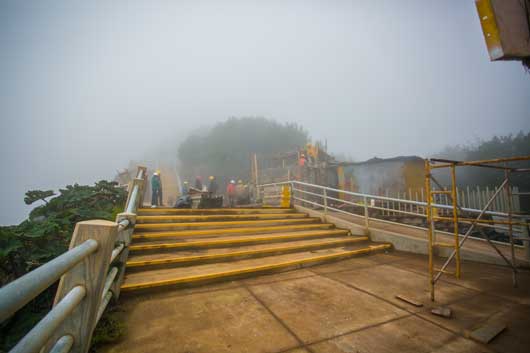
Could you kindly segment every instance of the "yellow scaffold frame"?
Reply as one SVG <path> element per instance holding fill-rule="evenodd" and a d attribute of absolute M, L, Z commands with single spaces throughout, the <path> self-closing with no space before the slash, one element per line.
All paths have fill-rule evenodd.
<path fill-rule="evenodd" d="M 523 222 L 513 222 L 512 198 L 510 180 L 510 173 L 530 172 L 530 168 L 512 168 L 507 165 L 511 162 L 530 160 L 530 156 L 517 157 L 472 161 L 461 161 L 442 159 L 425 159 L 425 189 L 427 201 L 426 211 L 428 232 L 428 242 L 430 290 L 430 300 L 435 301 L 435 285 L 443 274 L 453 274 L 459 280 L 461 276 L 461 264 L 460 249 L 470 235 L 475 226 L 480 223 L 490 223 L 491 221 L 481 219 L 502 189 L 506 190 L 508 201 L 507 206 L 508 210 L 507 215 L 508 221 L 503 221 L 502 224 L 507 224 L 511 250 L 511 262 L 489 238 L 482 228 L 478 228 L 484 238 L 512 269 L 513 279 L 513 285 L 517 286 L 517 275 L 513 234 L 513 225 L 528 224 Z M 495 169 L 504 171 L 504 181 L 488 201 L 475 219 L 458 217 L 462 209 L 458 202 L 456 175 L 456 168 L 460 166 L 472 166 Z M 436 242 L 436 236 L 435 221 L 453 221 L 454 233 L 453 243 Z M 452 217 L 440 217 L 433 205 L 435 202 L 434 197 L 438 194 L 446 194 L 451 201 Z M 432 169 L 450 168 L 451 178 L 451 190 L 446 190 L 436 179 L 432 174 Z M 453 248 L 453 251 L 441 268 L 434 268 L 434 249 L 439 247 Z M 472 224 L 460 240 L 459 224 L 463 222 Z M 448 266 L 454 258 L 456 264 L 454 273 L 447 271 Z M 437 189 L 433 189 L 433 183 Z"/>

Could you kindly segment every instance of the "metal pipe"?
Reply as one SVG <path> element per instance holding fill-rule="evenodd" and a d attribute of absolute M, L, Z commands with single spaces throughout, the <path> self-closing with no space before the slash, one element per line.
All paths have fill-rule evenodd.
<path fill-rule="evenodd" d="M 513 286 L 517 288 L 517 276 L 516 265 L 517 267 L 516 261 L 513 237 L 512 211 L 513 208 L 512 203 L 511 186 L 510 179 L 510 175 L 509 171 L 505 171 L 505 178 L 507 182 L 505 186 L 506 191 L 507 195 L 507 204 L 509 217 L 508 218 L 508 223 L 509 221 L 508 228 L 509 228 L 508 233 L 511 247 L 512 271 L 512 276 Z"/>
<path fill-rule="evenodd" d="M 117 267 L 113 267 L 109 272 L 106 279 L 102 293 L 102 298 L 104 298 L 107 292 L 108 292 L 114 281 L 118 272 L 118 268 Z"/>
<path fill-rule="evenodd" d="M 52 348 L 49 352 L 50 353 L 68 353 L 73 345 L 74 344 L 74 340 L 73 336 L 69 335 L 65 335 L 58 339 L 54 346 Z"/>
<path fill-rule="evenodd" d="M 96 326 L 99 321 L 109 303 L 111 299 L 113 294 L 109 291 L 103 296 L 102 301 L 99 308 L 98 309 L 96 321 Z"/>
<path fill-rule="evenodd" d="M 139 188 L 139 186 L 138 185 L 134 185 L 131 195 L 130 200 L 129 198 L 129 203 L 127 206 L 126 213 L 136 213 L 136 200 L 138 196 Z"/>
<path fill-rule="evenodd" d="M 0 321 L 1 323 L 55 282 L 65 273 L 84 259 L 89 255 L 97 250 L 98 246 L 98 242 L 94 239 L 90 239 L 45 264 L 19 278 L 0 289 Z"/>
<path fill-rule="evenodd" d="M 428 229 L 428 258 L 429 280 L 430 297 L 431 301 L 435 301 L 435 297 L 434 286 L 435 282 L 433 278 L 434 274 L 433 261 L 433 235 L 435 231 L 433 222 L 431 200 L 432 202 L 431 190 L 431 176 L 430 161 L 426 159 L 424 166 L 425 178 L 424 182 L 425 191 L 427 202 L 426 212 Z"/>
<path fill-rule="evenodd" d="M 456 166 L 453 164 L 451 167 L 451 199 L 453 210 L 453 216 L 454 238 L 455 243 L 456 273 L 456 278 L 460 280 L 461 274 L 460 249 L 459 245 L 458 212 L 458 201 L 456 187 Z"/>
<path fill-rule="evenodd" d="M 363 199 L 364 209 L 364 217 L 366 230 L 368 231 L 369 227 L 369 213 L 368 204 L 368 200 L 365 196 Z"/>
<path fill-rule="evenodd" d="M 125 246 L 125 244 L 123 243 L 121 243 L 112 251 L 110 263 L 113 263 L 114 261 L 120 254 L 123 250 Z"/>
<path fill-rule="evenodd" d="M 125 230 L 130 224 L 130 221 L 127 219 L 122 219 L 118 224 L 118 232 Z"/>
<path fill-rule="evenodd" d="M 327 195 L 327 199 L 350 205 L 355 207 L 364 208 L 364 205 L 361 203 L 357 203 L 339 199 L 328 196 Z M 417 213 L 406 211 L 400 209 L 396 209 L 395 212 L 405 214 L 422 217 L 426 217 L 425 215 L 421 213 Z M 322 195 L 316 194 L 301 189 L 297 189 L 295 188 L 292 190 L 298 191 L 302 193 L 311 194 L 313 195 L 322 197 Z M 386 210 L 391 210 L 386 208 L 375 206 L 367 205 L 367 207 L 371 209 Z M 324 191 L 326 190 L 325 188 Z"/>
<path fill-rule="evenodd" d="M 495 191 L 494 195 L 490 198 L 481 212 L 477 217 L 477 220 L 481 218 L 485 214 L 485 210 L 489 207 L 495 198 L 506 184 L 507 180 L 505 179 L 501 185 L 498 190 Z M 443 272 L 451 261 L 455 255 L 455 249 L 453 251 L 444 264 L 434 279 L 434 283 L 439 279 Z M 478 223 L 474 221 L 468 229 L 464 235 L 464 236 L 460 242 L 459 247 L 463 247 L 462 246 L 476 225 Z"/>
<path fill-rule="evenodd" d="M 328 208 L 327 192 L 324 188 L 323 190 L 323 196 L 324 208 L 324 212 L 327 216 Z"/>
<path fill-rule="evenodd" d="M 369 219 L 379 222 L 394 225 L 402 226 L 406 227 L 425 231 L 429 229 L 428 228 L 411 225 L 409 224 L 386 220 L 373 217 Z M 334 211 L 348 215 L 360 218 L 364 218 L 364 215 L 361 215 L 339 209 L 333 207 L 328 205 L 328 210 Z M 469 235 L 468 238 L 473 240 L 487 242 L 496 244 L 501 245 L 506 245 L 509 243 L 498 241 L 492 240 L 488 240 L 485 238 L 474 237 Z M 308 201 L 302 198 L 292 197 L 296 200 L 313 204 L 317 206 L 324 206 L 324 205 L 313 202 Z M 482 224 L 479 226 L 484 227 L 506 229 L 503 227 L 495 226 L 487 224 Z M 448 235 L 454 235 L 451 233 L 439 230 L 435 230 L 437 234 Z M 390 209 L 393 211 L 407 214 L 411 213 L 394 209 Z M 344 202 L 348 202 L 346 201 L 333 198 L 328 196 L 328 198 L 339 201 Z M 420 214 L 411 214 L 414 215 L 419 216 L 426 217 L 426 215 Z M 515 245 L 516 248 L 522 248 L 525 246 L 519 245 Z M 464 237 L 463 234 L 459 234 L 460 239 Z M 369 206 L 371 208 L 379 209 L 381 208 Z M 362 207 L 362 205 L 357 205 L 353 204 L 358 207 Z M 463 223 L 472 223 L 470 222 L 460 222 Z"/>
<path fill-rule="evenodd" d="M 395 204 L 392 208 L 386 208 L 375 206 L 371 206 L 367 206 L 372 209 L 384 210 L 388 210 L 392 212 L 420 217 L 426 217 L 426 214 L 422 213 L 414 213 L 395 208 Z M 491 222 L 486 220 L 464 219 L 459 218 L 459 223 L 471 223 L 475 221 L 479 222 L 481 227 L 494 228 L 504 230 L 508 230 L 508 228 L 497 225 L 483 224 L 481 222 Z M 415 226 L 397 222 L 371 217 L 369 218 L 386 223 L 406 226 L 421 230 L 425 230 L 429 228 Z M 327 196 L 327 200 L 333 200 L 342 203 L 361 208 L 364 205 Z M 469 236 L 470 239 L 482 241 L 486 241 L 486 239 L 477 237 Z M 490 240 L 487 242 L 492 242 L 500 245 L 504 245 L 507 243 L 505 242 Z M 302 193 L 311 193 L 301 189 L 292 188 L 294 191 L 298 191 Z M 339 210 L 344 213 L 355 216 L 360 216 L 356 214 Z M 437 230 L 437 233 L 445 234 L 449 235 L 454 233 L 449 233 Z M 446 217 L 436 217 L 435 220 L 445 220 Z M 441 204 L 433 204 L 430 206 L 440 208 Z M 296 199 L 307 203 L 306 199 L 300 198 Z M 465 211 L 467 209 L 459 206 L 458 207 L 461 211 Z M 505 223 L 501 221 L 491 221 L 494 223 Z M 513 222 L 513 224 L 525 224 L 522 222 Z M 276 196 L 270 196 L 276 198 L 281 197 L 278 195 Z M 463 234 L 459 234 L 459 237 L 463 237 Z M 326 205 L 317 204 L 323 207 Z M 427 208 L 421 205 L 424 210 Z M 447 220 L 452 220 L 452 218 L 447 218 Z M 328 204 L 328 209 L 332 209 L 331 208 Z M 522 247 L 518 245 L 514 245 L 517 247 Z M 402 199 L 394 199 L 398 201 Z M 277 185 L 275 184 L 267 184 L 270 185 Z M 449 206 L 450 210 L 453 207 Z M 480 212 L 480 209 L 475 211 Z M 437 181 L 433 178 L 435 182 Z M 393 205 L 394 201 L 392 201 Z M 518 232 L 517 230 L 513 230 Z"/>
<path fill-rule="evenodd" d="M 525 161 L 530 160 L 530 156 L 518 156 L 516 157 L 512 157 L 493 159 L 483 160 L 471 161 L 465 162 L 467 161 L 461 161 L 444 159 L 433 158 L 429 160 L 433 162 L 450 163 L 449 165 L 444 165 L 444 167 L 449 167 L 451 163 L 459 166 L 481 166 L 485 164 L 490 164 L 507 162 L 520 161 Z M 504 169 L 511 169 L 506 167 L 498 167 Z"/>
<path fill-rule="evenodd" d="M 394 201 L 394 202 L 410 204 L 424 207 L 428 206 L 426 202 L 423 202 L 389 197 L 374 195 L 351 192 L 346 190 L 342 190 L 324 186 L 312 184 L 296 181 L 290 181 L 288 182 L 283 182 L 273 183 L 261 185 L 262 187 L 267 186 L 275 186 L 292 183 L 307 186 L 311 186 L 320 188 L 328 191 L 341 193 L 361 198 L 367 196 L 365 197 L 372 198 L 378 200 Z M 491 211 L 485 211 L 484 215 L 488 215 L 502 217 L 508 217 L 507 213 Z M 478 213 L 476 214 L 482 213 L 482 209 L 476 209 L 460 207 L 461 212 Z M 452 210 L 452 206 L 448 205 L 432 203 L 431 206 L 435 208 L 450 210 Z M 522 218 L 526 216 L 520 215 L 512 214 L 512 217 Z M 346 200 L 340 200 L 341 202 L 348 203 Z M 332 197 L 327 197 L 330 199 Z"/>
<path fill-rule="evenodd" d="M 54 333 L 55 331 L 80 303 L 86 295 L 86 290 L 84 286 L 76 286 L 69 292 L 63 298 L 38 324 L 34 326 L 32 330 L 22 338 L 14 348 L 9 353 L 38 353 Z"/>

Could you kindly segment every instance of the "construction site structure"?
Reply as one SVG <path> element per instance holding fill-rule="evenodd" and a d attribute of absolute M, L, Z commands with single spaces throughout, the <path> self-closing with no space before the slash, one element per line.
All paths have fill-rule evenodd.
<path fill-rule="evenodd" d="M 518 226 L 527 228 L 529 224 L 524 219 L 526 215 L 513 213 L 513 201 L 510 180 L 511 173 L 530 173 L 530 168 L 522 168 L 510 167 L 510 163 L 530 160 L 530 156 L 517 157 L 472 161 L 459 161 L 443 159 L 425 159 L 425 192 L 427 196 L 427 203 L 426 212 L 428 229 L 430 292 L 431 301 L 435 301 L 435 285 L 443 274 L 454 275 L 457 279 L 461 279 L 461 261 L 460 250 L 472 232 L 476 228 L 481 232 L 482 236 L 487 242 L 512 270 L 513 287 L 517 287 L 517 266 L 515 254 L 513 227 Z M 490 169 L 502 172 L 504 177 L 503 181 L 476 216 L 472 214 L 473 210 L 462 207 L 459 202 L 457 188 L 457 167 L 468 166 Z M 481 226 L 485 224 L 489 225 L 493 223 L 507 225 L 511 259 L 507 258 L 498 248 Z M 452 222 L 454 238 L 452 243 L 436 241 L 436 225 L 437 221 Z M 440 216 L 434 206 L 439 195 L 446 195 L 451 201 L 451 217 Z M 487 211 L 502 191 L 506 189 L 508 204 L 506 213 Z M 450 169 L 451 181 L 450 190 L 442 186 L 433 174 L 433 169 Z M 434 268 L 434 256 L 440 247 L 453 249 L 450 255 L 440 268 Z M 482 218 L 486 213 L 507 219 L 505 220 L 488 220 Z M 462 222 L 470 225 L 464 235 L 459 234 L 459 226 Z M 454 258 L 455 262 L 455 271 L 451 272 L 446 269 Z M 527 238 L 519 240 L 529 242 Z"/>

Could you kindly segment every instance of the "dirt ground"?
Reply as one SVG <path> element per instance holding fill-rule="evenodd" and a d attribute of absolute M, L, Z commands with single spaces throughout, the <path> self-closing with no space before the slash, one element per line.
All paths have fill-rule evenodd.
<path fill-rule="evenodd" d="M 528 352 L 530 345 L 530 272 L 519 272 L 519 288 L 512 288 L 510 271 L 504 267 L 463 262 L 463 280 L 446 277 L 436 285 L 437 303 L 431 303 L 429 299 L 426 256 L 389 252 L 346 260 L 292 271 L 193 288 L 146 293 L 121 298 L 124 319 L 128 327 L 127 335 L 118 343 L 101 348 L 101 352 L 161 352 L 190 353 L 213 352 L 287 352 L 291 353 L 356 352 Z M 479 327 L 487 322 L 506 323 L 507 329 L 486 345 L 466 338 L 469 331 Z M 430 308 L 444 304 L 452 310 L 452 318 L 437 317 L 430 313 Z M 403 295 L 421 302 L 425 305 L 419 308 L 396 299 L 395 295 Z"/>

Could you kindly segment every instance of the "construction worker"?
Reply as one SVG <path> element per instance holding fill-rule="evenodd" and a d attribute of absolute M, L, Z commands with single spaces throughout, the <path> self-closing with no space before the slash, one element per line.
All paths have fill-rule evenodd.
<path fill-rule="evenodd" d="M 304 153 L 301 153 L 300 156 L 298 163 L 299 167 L 303 167 L 305 166 L 307 161 Z"/>
<path fill-rule="evenodd" d="M 306 164 L 307 161 L 304 153 L 301 153 L 298 161 L 298 165 L 297 178 L 299 181 L 303 181 L 304 177 L 304 171 Z"/>
<path fill-rule="evenodd" d="M 235 206 L 236 194 L 236 189 L 235 180 L 231 180 L 227 187 L 226 192 L 227 190 L 228 201 L 229 207 L 233 207 Z"/>
<path fill-rule="evenodd" d="M 195 183 L 195 189 L 198 189 L 196 190 L 202 191 L 203 187 L 202 181 L 202 177 L 200 176 L 196 176 Z"/>
<path fill-rule="evenodd" d="M 184 181 L 183 183 L 182 190 L 182 195 L 187 195 L 189 191 L 189 185 L 188 181 Z"/>
<path fill-rule="evenodd" d="M 153 176 L 151 180 L 152 194 L 152 206 L 150 207 L 154 208 L 158 206 L 162 206 L 162 185 L 160 175 L 160 171 L 158 170 L 153 173 Z"/>
<path fill-rule="evenodd" d="M 236 202 L 238 205 L 243 203 L 245 196 L 245 185 L 244 185 L 242 180 L 238 180 L 236 187 Z"/>
<path fill-rule="evenodd" d="M 210 176 L 209 178 L 210 182 L 208 190 L 212 195 L 215 195 L 217 193 L 218 189 L 218 185 L 214 176 Z"/>

